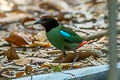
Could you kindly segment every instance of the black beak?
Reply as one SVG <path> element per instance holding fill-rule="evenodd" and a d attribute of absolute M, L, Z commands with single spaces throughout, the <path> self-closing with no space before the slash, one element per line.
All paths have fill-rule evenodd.
<path fill-rule="evenodd" d="M 33 23 L 35 24 L 40 24 L 40 20 L 38 20 Z"/>
<path fill-rule="evenodd" d="M 43 24 L 44 22 L 40 20 L 37 20 L 37 22 L 36 20 L 34 24 Z"/>

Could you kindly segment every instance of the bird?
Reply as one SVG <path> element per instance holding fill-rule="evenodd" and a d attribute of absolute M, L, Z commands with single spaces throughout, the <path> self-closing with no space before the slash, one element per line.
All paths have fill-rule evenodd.
<path fill-rule="evenodd" d="M 70 67 L 71 70 L 72 68 L 72 67 L 78 58 L 78 52 L 77 54 L 76 49 L 80 48 L 81 47 L 87 43 L 88 42 L 84 40 L 83 37 L 80 36 L 70 28 L 66 27 L 58 22 L 56 19 L 49 17 L 43 17 L 38 20 L 36 21 L 35 22 L 34 24 L 41 24 L 44 28 L 46 32 L 46 35 L 48 40 L 52 45 L 58 49 L 59 49 L 63 52 L 64 56 L 64 59 L 61 60 L 61 62 L 65 59 L 67 55 L 66 52 L 67 51 L 74 51 L 75 58 L 74 59 Z"/>

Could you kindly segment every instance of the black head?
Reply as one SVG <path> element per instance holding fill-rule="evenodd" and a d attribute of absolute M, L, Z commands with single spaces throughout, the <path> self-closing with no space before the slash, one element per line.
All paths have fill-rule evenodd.
<path fill-rule="evenodd" d="M 46 32 L 49 32 L 51 29 L 56 27 L 59 26 L 59 23 L 57 22 L 58 21 L 53 18 L 46 17 L 42 17 L 42 18 L 34 23 L 35 24 L 41 24 L 46 30 Z"/>

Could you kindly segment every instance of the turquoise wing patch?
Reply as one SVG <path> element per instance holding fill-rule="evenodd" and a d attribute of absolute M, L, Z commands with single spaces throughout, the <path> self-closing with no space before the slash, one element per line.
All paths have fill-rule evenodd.
<path fill-rule="evenodd" d="M 72 36 L 68 33 L 62 30 L 60 30 L 60 33 L 65 37 L 69 37 Z"/>

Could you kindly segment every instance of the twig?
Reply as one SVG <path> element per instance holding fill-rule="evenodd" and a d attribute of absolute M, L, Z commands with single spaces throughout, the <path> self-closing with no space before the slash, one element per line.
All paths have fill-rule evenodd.
<path fill-rule="evenodd" d="M 84 36 L 84 39 L 88 41 L 91 40 L 102 37 L 106 35 L 107 35 L 108 31 L 109 30 L 105 30 L 105 31 L 98 32 L 94 34 L 86 36 Z M 120 33 L 120 28 L 116 29 L 118 30 L 118 33 Z"/>

